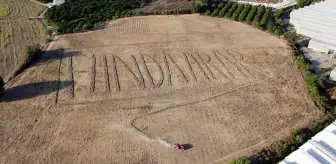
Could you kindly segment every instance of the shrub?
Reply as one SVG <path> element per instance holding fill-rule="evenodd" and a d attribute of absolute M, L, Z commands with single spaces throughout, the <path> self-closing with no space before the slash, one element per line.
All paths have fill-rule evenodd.
<path fill-rule="evenodd" d="M 222 9 L 225 5 L 226 4 L 222 2 L 222 4 L 221 2 L 218 6 L 218 8 Z"/>
<path fill-rule="evenodd" d="M 231 18 L 231 17 L 238 7 L 238 3 L 234 3 L 227 13 L 225 15 L 226 18 Z"/>
<path fill-rule="evenodd" d="M 213 17 L 219 16 L 218 15 L 220 11 L 220 9 L 216 8 L 218 9 L 215 9 L 211 15 Z"/>
<path fill-rule="evenodd" d="M 224 8 L 220 11 L 219 16 L 220 17 L 224 17 L 228 10 L 229 10 L 233 3 L 231 2 L 230 2 L 226 4 Z"/>
<path fill-rule="evenodd" d="M 234 157 L 236 158 L 232 158 L 229 162 L 229 164 L 250 164 L 250 161 L 242 157 Z"/>
<path fill-rule="evenodd" d="M 257 11 L 257 6 L 253 6 L 251 10 L 250 11 L 247 16 L 246 21 L 248 24 L 251 24 L 254 17 Z"/>
<path fill-rule="evenodd" d="M 265 10 L 265 6 L 259 6 L 258 9 L 257 14 L 254 19 L 253 22 L 253 26 L 258 27 L 260 27 L 261 23 L 260 25 L 263 14 L 264 16 Z"/>
<path fill-rule="evenodd" d="M 206 13 L 205 11 L 204 15 L 208 16 L 212 13 L 211 12 L 210 10 L 206 10 Z"/>
<path fill-rule="evenodd" d="M 280 36 L 281 35 L 281 31 L 279 29 L 275 29 L 274 32 L 275 35 Z"/>
<path fill-rule="evenodd" d="M 239 4 L 237 9 L 236 10 L 233 14 L 231 18 L 232 18 L 232 19 L 237 21 L 241 12 L 243 11 L 245 5 L 243 4 Z"/>
<path fill-rule="evenodd" d="M 282 15 L 284 13 L 284 9 L 279 9 L 275 11 L 274 14 L 275 18 L 279 19 Z"/>
<path fill-rule="evenodd" d="M 198 3 L 194 1 L 189 1 L 188 5 L 189 9 L 192 9 L 190 10 L 194 13 L 200 12 L 201 4 Z"/>
<path fill-rule="evenodd" d="M 272 9 L 269 7 L 266 9 L 266 11 L 261 20 L 260 25 L 263 29 L 264 27 L 265 29 L 266 23 L 269 19 Z"/>
<path fill-rule="evenodd" d="M 270 31 L 268 32 L 273 33 L 273 30 L 274 26 L 272 21 L 269 21 L 267 25 L 267 31 Z"/>
<path fill-rule="evenodd" d="M 248 14 L 251 9 L 252 5 L 248 4 L 245 5 L 247 6 L 245 6 L 243 11 L 239 14 L 239 16 L 238 20 L 241 21 L 245 21 L 246 18 Z"/>
<path fill-rule="evenodd" d="M 302 72 L 304 77 L 304 81 L 308 90 L 308 94 L 311 99 L 312 99 L 319 109 L 325 112 L 326 105 L 327 103 L 327 99 L 321 92 L 321 91 L 324 87 L 322 80 L 319 77 L 312 73 L 312 69 L 309 62 L 307 61 L 303 55 L 299 55 L 297 58 L 297 61 L 298 65 Z"/>
<path fill-rule="evenodd" d="M 295 44 L 297 39 L 297 35 L 295 31 L 288 31 L 290 32 L 286 32 L 284 35 L 284 37 L 290 44 L 294 45 Z"/>

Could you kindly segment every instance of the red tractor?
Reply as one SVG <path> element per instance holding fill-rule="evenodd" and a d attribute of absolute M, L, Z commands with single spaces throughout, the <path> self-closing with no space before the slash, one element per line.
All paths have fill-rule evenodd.
<path fill-rule="evenodd" d="M 176 148 L 180 150 L 184 150 L 185 149 L 184 145 L 179 144 L 175 144 Z"/>

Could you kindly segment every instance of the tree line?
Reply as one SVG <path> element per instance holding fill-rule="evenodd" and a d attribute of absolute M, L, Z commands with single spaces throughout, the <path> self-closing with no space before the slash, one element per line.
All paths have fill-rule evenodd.
<path fill-rule="evenodd" d="M 284 24 L 281 18 L 284 12 L 283 8 L 279 10 L 275 10 L 271 7 L 259 6 L 254 6 L 250 4 L 245 4 L 234 2 L 228 2 L 222 1 L 219 3 L 208 4 L 204 4 L 200 5 L 199 3 L 195 3 L 195 1 L 190 1 L 194 6 L 190 6 L 192 9 L 201 13 L 204 15 L 215 17 L 225 18 L 241 22 L 244 22 L 262 30 L 266 30 L 278 36 L 283 34 L 284 32 L 283 28 Z"/>
<path fill-rule="evenodd" d="M 144 0 L 93 0 L 68 0 L 61 5 L 52 7 L 47 11 L 45 16 L 49 24 L 56 28 L 57 31 L 61 33 L 68 33 L 84 31 L 92 28 L 96 25 L 102 22 L 125 15 L 129 11 L 136 8 L 140 6 L 147 2 Z"/>
<path fill-rule="evenodd" d="M 107 21 L 124 17 L 138 16 L 155 15 L 162 15 L 185 14 L 190 14 L 192 10 L 188 9 L 169 10 L 157 12 L 157 11 L 148 12 L 144 12 L 140 10 L 135 10 L 147 3 L 147 0 L 98 0 L 94 1 L 90 0 L 75 0 L 73 1 L 67 1 L 59 6 L 55 6 L 48 10 L 46 14 L 46 18 L 49 24 L 53 26 L 59 33 L 66 33 L 81 32 L 86 31 L 98 26 Z"/>

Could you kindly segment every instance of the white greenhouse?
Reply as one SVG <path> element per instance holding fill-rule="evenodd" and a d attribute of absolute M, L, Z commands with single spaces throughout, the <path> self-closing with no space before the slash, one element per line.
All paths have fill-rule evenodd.
<path fill-rule="evenodd" d="M 335 53 L 336 47 L 336 0 L 327 0 L 322 2 L 321 2 L 292 11 L 290 15 L 290 23 L 294 25 L 296 30 L 298 34 L 301 34 L 311 38 L 311 40 L 308 47 L 314 50 L 326 53 Z"/>
<path fill-rule="evenodd" d="M 56 6 L 58 6 L 64 3 L 66 1 L 64 0 L 53 0 L 53 2 L 48 4 L 49 7 Z"/>
<path fill-rule="evenodd" d="M 282 161 L 278 164 L 335 164 L 336 162 L 336 121 L 330 125 L 322 131 L 317 134 L 310 140 L 303 145 L 297 150 L 289 155 Z"/>

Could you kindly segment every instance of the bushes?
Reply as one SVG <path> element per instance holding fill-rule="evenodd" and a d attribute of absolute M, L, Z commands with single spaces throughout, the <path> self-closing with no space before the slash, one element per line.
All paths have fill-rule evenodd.
<path fill-rule="evenodd" d="M 247 16 L 246 21 L 248 24 L 251 24 L 255 14 L 257 11 L 257 6 L 253 6 L 249 12 Z"/>
<path fill-rule="evenodd" d="M 304 77 L 304 81 L 308 90 L 308 94 L 310 98 L 314 101 L 318 108 L 324 112 L 325 112 L 325 110 L 327 102 L 327 98 L 323 95 L 321 94 L 321 90 L 324 88 L 322 80 L 319 77 L 312 73 L 312 70 L 310 64 L 305 58 L 303 55 L 299 55 L 298 57 L 297 55 L 297 61 L 298 65 L 302 72 Z"/>
<path fill-rule="evenodd" d="M 303 7 L 311 4 L 315 2 L 319 2 L 322 0 L 296 0 L 297 4 L 296 2 L 296 7 Z"/>
<path fill-rule="evenodd" d="M 268 32 L 273 33 L 274 32 L 273 28 L 274 28 L 273 22 L 272 21 L 268 21 L 267 28 L 266 28 Z"/>
<path fill-rule="evenodd" d="M 227 13 L 225 15 L 226 18 L 231 18 L 231 17 L 238 7 L 238 3 L 235 3 L 234 1 L 234 3 Z"/>
<path fill-rule="evenodd" d="M 297 35 L 295 31 L 288 31 L 290 32 L 286 32 L 284 35 L 284 37 L 290 44 L 295 45 L 297 39 Z"/>
<path fill-rule="evenodd" d="M 208 16 L 212 13 L 211 12 L 210 10 L 206 10 L 206 13 L 205 11 L 204 15 Z"/>
<path fill-rule="evenodd" d="M 272 9 L 269 7 L 266 9 L 266 11 L 262 18 L 260 23 L 260 27 L 262 27 L 264 29 L 266 25 L 266 24 L 269 19 Z"/>
<path fill-rule="evenodd" d="M 213 17 L 219 16 L 218 15 L 220 11 L 220 9 L 215 9 L 211 15 Z"/>
<path fill-rule="evenodd" d="M 57 26 L 58 32 L 63 33 L 69 33 L 73 32 L 84 31 L 93 28 L 95 24 L 103 22 L 110 20 L 116 16 L 118 17 L 127 15 L 127 11 L 129 11 L 138 7 L 146 1 L 142 0 L 94 0 L 96 1 L 88 0 L 78 0 L 74 1 L 70 0 L 66 0 L 62 5 L 52 7 L 46 12 L 45 16 L 48 22 L 52 24 Z"/>
<path fill-rule="evenodd" d="M 231 7 L 233 3 L 234 2 L 228 2 L 220 12 L 219 15 L 219 17 L 224 17 L 227 12 Z"/>
<path fill-rule="evenodd" d="M 242 157 L 235 157 L 233 158 L 227 163 L 232 164 L 250 164 L 250 161 Z"/>
<path fill-rule="evenodd" d="M 210 2 L 211 1 L 206 1 L 209 3 L 205 8 L 207 9 L 204 15 L 210 15 L 214 17 L 216 16 L 219 17 L 232 18 L 230 19 L 237 21 L 244 22 L 244 21 L 249 24 L 253 24 L 253 26 L 263 30 L 266 30 L 271 33 L 275 35 L 279 36 L 284 33 L 283 32 L 284 25 L 283 24 L 282 18 L 281 18 L 284 13 L 283 9 L 276 10 L 273 14 L 272 8 L 271 7 L 259 6 L 254 6 L 250 4 L 240 4 L 236 2 L 229 1 L 224 6 L 224 2 L 218 5 L 213 5 L 209 6 Z M 213 8 L 217 6 L 219 7 L 217 8 Z M 213 11 L 212 13 L 210 12 Z"/>
<path fill-rule="evenodd" d="M 245 21 L 248 14 L 251 9 L 252 5 L 248 4 L 246 4 L 243 11 L 239 14 L 238 22 L 239 20 L 240 22 Z"/>
<path fill-rule="evenodd" d="M 257 14 L 254 19 L 253 22 L 253 26 L 258 27 L 260 27 L 261 24 L 260 23 L 261 20 L 263 15 L 264 15 L 265 11 L 265 6 L 259 6 L 258 9 Z"/>
<path fill-rule="evenodd" d="M 232 19 L 237 21 L 241 12 L 243 11 L 245 5 L 243 4 L 239 4 L 237 9 L 236 10 L 233 14 L 231 18 L 232 18 Z"/>

